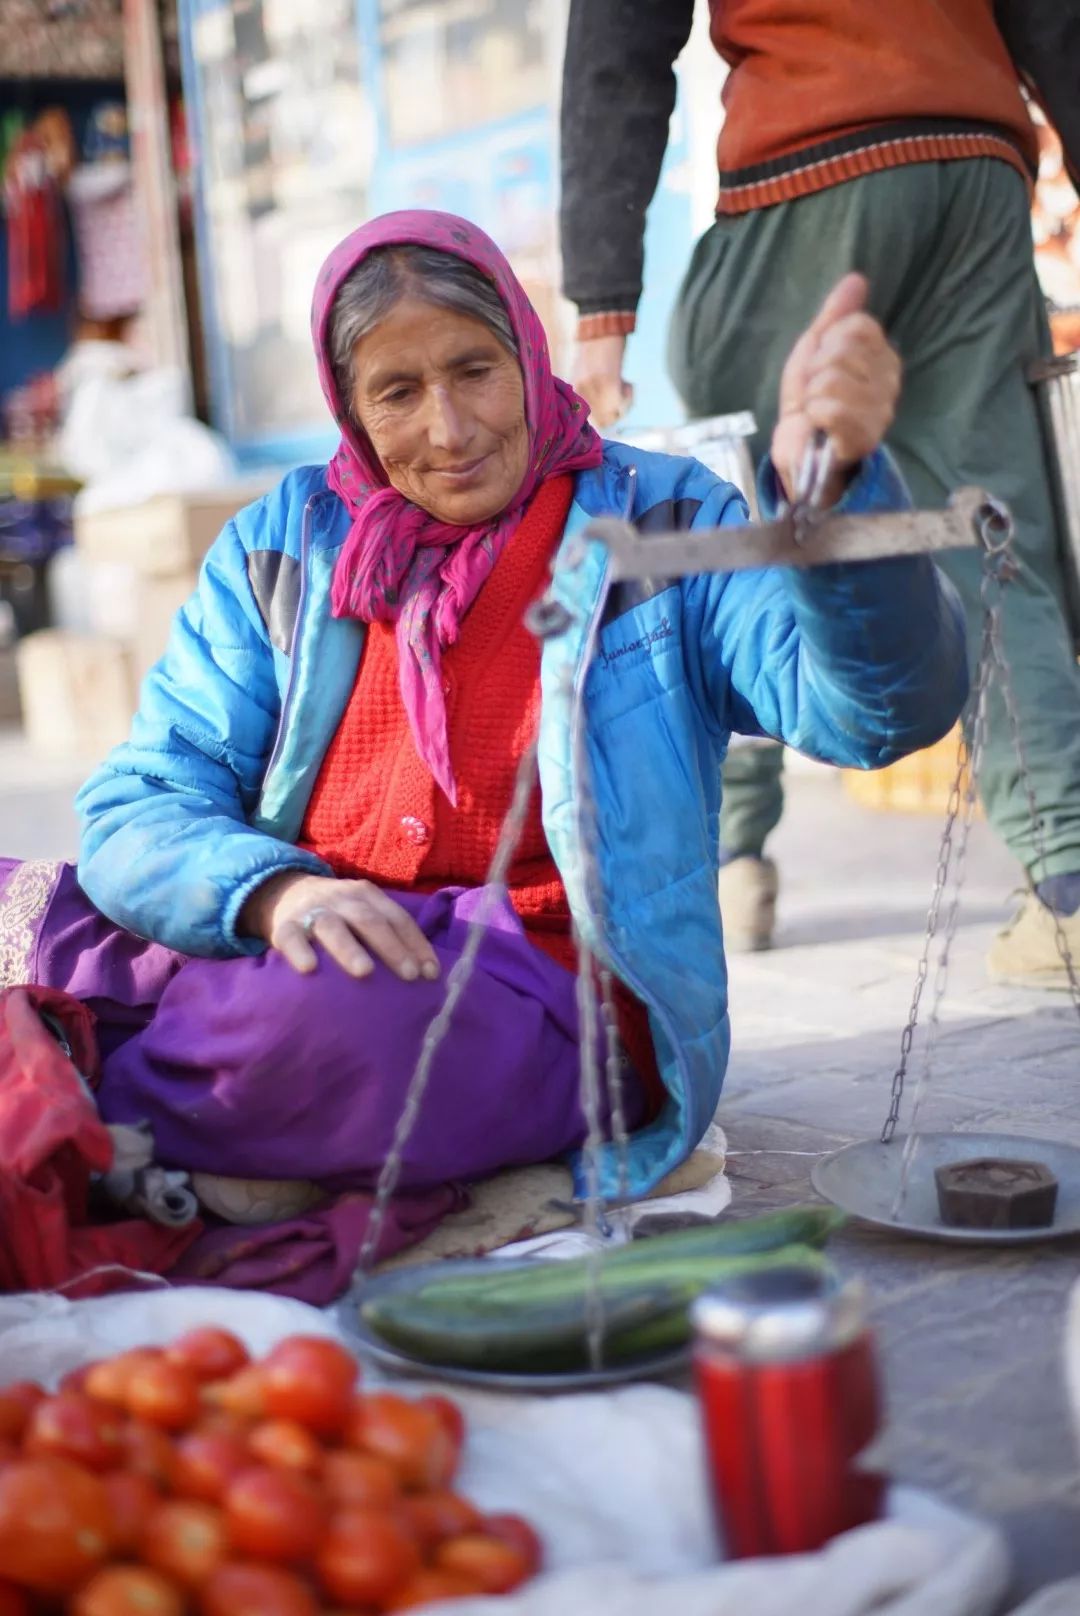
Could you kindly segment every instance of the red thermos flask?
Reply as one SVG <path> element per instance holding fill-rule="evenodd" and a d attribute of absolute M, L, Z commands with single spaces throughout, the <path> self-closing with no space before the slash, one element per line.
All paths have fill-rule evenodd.
<path fill-rule="evenodd" d="M 814 1551 L 840 1532 L 876 1518 L 881 1510 L 885 1479 L 860 1468 L 858 1460 L 880 1428 L 880 1405 L 871 1334 L 865 1322 L 862 1287 L 791 1266 L 738 1277 L 703 1294 L 693 1306 L 695 1380 L 702 1413 L 707 1458 L 718 1523 L 729 1557 L 740 1558 Z"/>

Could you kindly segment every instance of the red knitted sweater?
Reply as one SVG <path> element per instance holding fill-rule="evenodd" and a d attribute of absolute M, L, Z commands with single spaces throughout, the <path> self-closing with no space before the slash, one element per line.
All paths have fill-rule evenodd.
<path fill-rule="evenodd" d="M 300 839 L 342 876 L 370 879 L 383 888 L 424 892 L 447 886 L 482 885 L 511 800 L 518 764 L 537 731 L 540 709 L 540 645 L 522 622 L 527 608 L 543 589 L 572 498 L 573 478 L 567 474 L 544 482 L 462 623 L 459 640 L 443 654 L 450 754 L 457 784 L 458 806 L 452 806 L 415 750 L 400 692 L 398 655 L 394 624 L 371 623 L 355 686 L 312 791 Z M 543 829 L 540 790 L 536 785 L 507 882 L 510 900 L 532 941 L 568 970 L 576 967 L 568 900 Z M 644 1007 L 625 990 L 618 993 L 620 1031 L 627 1051 L 655 1103 L 662 1095 Z"/>

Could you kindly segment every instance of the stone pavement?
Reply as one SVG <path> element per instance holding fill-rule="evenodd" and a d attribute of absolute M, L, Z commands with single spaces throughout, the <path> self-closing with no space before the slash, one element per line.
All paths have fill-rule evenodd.
<path fill-rule="evenodd" d="M 810 1197 L 809 1170 L 816 1155 L 849 1140 L 875 1137 L 882 1123 L 911 990 L 940 828 L 934 820 L 871 813 L 850 803 L 832 773 L 793 773 L 790 807 L 774 843 L 782 868 L 781 949 L 732 961 L 733 1059 L 718 1117 L 727 1129 L 736 1213 L 767 1209 Z M 866 1279 L 880 1340 L 890 1417 L 886 1453 L 892 1473 L 1002 1523 L 1016 1562 L 1013 1604 L 1042 1585 L 1080 1573 L 1080 1461 L 1065 1402 L 1060 1356 L 1066 1291 L 1080 1275 L 1080 1240 L 1001 1252 L 916 1243 L 851 1226 L 834 1243 L 840 1266 Z M 938 1073 L 923 1114 L 926 1128 L 995 1129 L 1080 1143 L 1080 1029 L 1066 1000 L 995 988 L 986 981 L 981 957 L 1018 878 L 1010 860 L 983 826 L 973 832 L 965 902 L 943 1022 Z M 82 772 L 33 762 L 18 739 L 0 733 L 0 855 L 72 856 L 76 844 L 70 793 Z M 1046 1613 L 1080 1609 L 1065 1593 Z"/>
<path fill-rule="evenodd" d="M 732 961 L 733 1056 L 718 1116 L 728 1135 L 735 1211 L 765 1210 L 813 1196 L 808 1176 L 816 1155 L 848 1141 L 876 1137 L 886 1113 L 930 890 L 940 825 L 934 820 L 872 813 L 849 802 L 832 777 L 794 780 L 791 805 L 774 843 L 782 874 L 780 949 Z M 1080 1239 L 1003 1251 L 921 1243 L 850 1225 L 834 1242 L 840 1267 L 866 1280 L 880 1342 L 889 1414 L 885 1453 L 892 1473 L 1001 1523 L 1017 1566 L 1012 1603 L 1042 1585 L 1080 1572 L 1080 1453 L 1065 1401 L 1061 1354 L 1065 1297 L 1080 1274 Z M 923 1128 L 996 1130 L 1080 1143 L 1080 1027 L 1067 998 L 994 987 L 984 976 L 983 954 L 1018 879 L 1012 863 L 984 825 L 972 832 L 966 893 L 932 1084 L 921 1115 Z"/>

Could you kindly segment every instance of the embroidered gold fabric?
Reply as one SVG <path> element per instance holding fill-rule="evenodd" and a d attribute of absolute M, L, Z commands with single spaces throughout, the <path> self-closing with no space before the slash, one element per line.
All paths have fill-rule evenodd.
<path fill-rule="evenodd" d="M 21 863 L 13 873 L 0 897 L 0 989 L 29 983 L 37 924 L 44 912 L 55 887 L 62 866 L 60 861 L 32 860 Z"/>

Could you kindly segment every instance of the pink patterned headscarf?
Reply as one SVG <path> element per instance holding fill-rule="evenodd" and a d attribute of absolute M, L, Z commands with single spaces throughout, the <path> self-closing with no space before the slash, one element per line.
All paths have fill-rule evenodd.
<path fill-rule="evenodd" d="M 335 569 L 332 594 L 333 615 L 396 622 L 402 696 L 418 752 L 452 803 L 457 793 L 449 754 L 441 652 L 457 641 L 461 623 L 541 483 L 554 475 L 597 465 L 601 458 L 601 440 L 588 421 L 587 406 L 566 382 L 553 377 L 543 325 L 504 256 L 484 232 L 455 215 L 416 209 L 385 214 L 352 233 L 329 255 L 318 276 L 313 303 L 312 330 L 322 389 L 343 435 L 329 466 L 329 483 L 355 519 Z M 329 316 L 341 283 L 374 248 L 406 243 L 435 248 L 466 260 L 492 281 L 506 309 L 518 345 L 530 452 L 525 479 L 504 511 L 481 526 L 467 527 L 440 521 L 393 489 L 368 439 L 350 420 L 346 401 L 337 398 L 330 359 Z"/>

